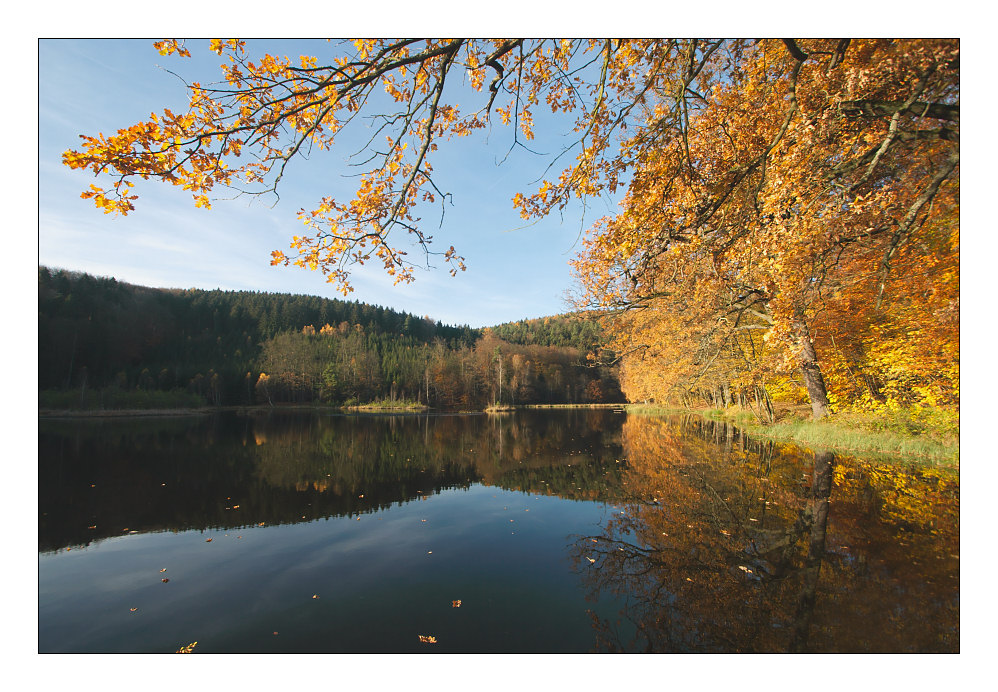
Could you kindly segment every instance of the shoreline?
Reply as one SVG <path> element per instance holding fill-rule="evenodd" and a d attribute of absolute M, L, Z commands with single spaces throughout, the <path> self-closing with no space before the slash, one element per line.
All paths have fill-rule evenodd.
<path fill-rule="evenodd" d="M 854 421 L 839 419 L 817 422 L 808 420 L 786 419 L 767 426 L 751 422 L 742 414 L 725 414 L 718 411 L 707 412 L 641 404 L 601 404 L 563 404 L 505 405 L 472 411 L 468 410 L 444 411 L 449 414 L 475 414 L 509 412 L 520 410 L 603 409 L 625 412 L 637 415 L 664 415 L 691 414 L 710 420 L 732 423 L 748 434 L 780 442 L 788 442 L 810 449 L 821 448 L 852 456 L 884 457 L 895 460 L 907 458 L 919 463 L 959 470 L 959 442 L 947 443 L 924 436 L 866 429 Z M 279 411 L 307 411 L 337 413 L 346 415 L 379 413 L 399 415 L 441 412 L 426 406 L 380 406 L 256 405 L 161 409 L 65 410 L 39 409 L 38 419 L 97 419 L 153 417 L 157 418 L 206 416 L 217 412 L 232 411 L 248 415 L 257 415 Z"/>

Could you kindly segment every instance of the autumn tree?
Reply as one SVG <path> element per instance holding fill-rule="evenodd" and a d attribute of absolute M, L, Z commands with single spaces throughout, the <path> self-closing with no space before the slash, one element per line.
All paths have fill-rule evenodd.
<path fill-rule="evenodd" d="M 614 191 L 629 177 L 625 211 L 594 228 L 576 265 L 585 307 L 630 313 L 615 324 L 617 353 L 646 355 L 662 334 L 686 324 L 692 338 L 678 339 L 650 360 L 665 365 L 686 357 L 688 376 L 662 386 L 688 386 L 723 364 L 723 378 L 758 387 L 774 374 L 796 373 L 818 419 L 832 407 L 822 362 L 828 362 L 827 337 L 836 318 L 854 336 L 841 352 L 858 354 L 860 376 L 878 377 L 878 358 L 863 343 L 874 323 L 897 333 L 911 324 L 882 313 L 911 302 L 897 297 L 902 263 L 922 267 L 944 317 L 953 314 L 955 271 L 923 266 L 926 229 L 933 229 L 935 246 L 955 247 L 952 221 L 958 217 L 959 43 L 953 40 L 475 39 L 360 40 L 335 44 L 326 56 L 250 58 L 243 41 L 213 39 L 208 47 L 227 60 L 216 84 L 190 83 L 190 105 L 185 113 L 164 112 L 110 135 L 84 136 L 82 148 L 64 153 L 64 163 L 105 177 L 83 194 L 106 212 L 126 214 L 134 208 L 136 179 L 158 179 L 190 190 L 198 207 L 210 207 L 216 186 L 247 194 L 275 194 L 286 167 L 304 154 L 328 149 L 357 116 L 371 117 L 374 134 L 366 146 L 367 166 L 352 200 L 325 197 L 299 215 L 307 230 L 271 260 L 320 271 L 346 293 L 351 265 L 378 261 L 397 282 L 411 282 L 416 261 L 403 250 L 407 237 L 429 256 L 438 254 L 454 273 L 465 266 L 454 246 L 435 252 L 421 216 L 447 197 L 435 183 L 431 161 L 439 143 L 501 122 L 512 126 L 513 146 L 530 142 L 538 107 L 566 116 L 573 133 L 536 190 L 512 201 L 526 219 L 564 210 L 572 200 Z M 952 354 L 953 328 L 924 330 L 939 359 Z M 463 82 L 482 96 L 470 112 L 459 109 L 456 90 Z M 184 43 L 172 39 L 155 44 L 162 54 L 190 55 Z M 644 310 L 663 316 L 656 332 L 630 316 Z M 954 396 L 951 382 L 929 387 L 943 398 Z M 850 320 L 840 311 L 863 306 Z"/>
<path fill-rule="evenodd" d="M 690 388 L 727 359 L 724 377 L 758 384 L 774 373 L 798 373 L 816 419 L 828 414 L 831 404 L 816 345 L 827 345 L 834 331 L 848 349 L 873 339 L 890 305 L 909 292 L 903 266 L 918 266 L 924 291 L 948 296 L 938 307 L 948 327 L 937 343 L 943 351 L 956 343 L 953 325 L 957 204 L 959 47 L 956 41 L 782 41 L 728 45 L 722 52 L 734 61 L 730 69 L 701 74 L 696 87 L 685 86 L 678 111 L 665 96 L 648 110 L 647 125 L 622 146 L 633 158 L 635 171 L 622 213 L 591 231 L 576 267 L 587 306 L 615 311 L 616 349 L 670 369 L 662 383 L 644 382 L 644 388 L 665 395 L 668 387 Z M 875 364 L 861 353 L 853 368 L 868 369 Z M 949 268 L 926 276 L 934 263 Z M 830 348 L 825 357 L 841 357 Z M 945 246 L 941 264 L 936 253 Z"/>

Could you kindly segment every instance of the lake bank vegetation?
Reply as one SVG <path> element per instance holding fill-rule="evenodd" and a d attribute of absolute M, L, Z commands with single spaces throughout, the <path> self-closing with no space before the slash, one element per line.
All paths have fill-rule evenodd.
<path fill-rule="evenodd" d="M 809 407 L 778 405 L 773 423 L 761 422 L 756 411 L 735 406 L 726 409 L 710 408 L 689 409 L 647 404 L 628 404 L 625 410 L 636 415 L 662 415 L 694 413 L 707 419 L 730 422 L 754 437 L 794 443 L 812 449 L 825 449 L 856 456 L 903 458 L 938 466 L 959 466 L 959 417 L 956 413 L 934 408 L 917 408 L 886 410 L 875 412 L 843 412 L 816 421 L 811 419 Z"/>

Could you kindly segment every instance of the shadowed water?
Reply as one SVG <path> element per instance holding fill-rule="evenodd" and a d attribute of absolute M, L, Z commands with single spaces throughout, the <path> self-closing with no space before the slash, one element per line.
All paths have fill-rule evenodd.
<path fill-rule="evenodd" d="M 948 651 L 959 650 L 958 478 L 903 463 L 885 466 L 748 440 L 732 427 L 696 419 L 631 416 L 610 410 L 520 411 L 504 415 L 346 416 L 290 413 L 249 416 L 227 413 L 195 418 L 39 422 L 39 651 L 171 652 L 197 641 L 194 652 Z"/>

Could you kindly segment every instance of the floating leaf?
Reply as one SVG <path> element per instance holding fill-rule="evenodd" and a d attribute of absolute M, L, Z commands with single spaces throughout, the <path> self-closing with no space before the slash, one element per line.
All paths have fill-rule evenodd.
<path fill-rule="evenodd" d="M 433 644 L 437 643 L 437 639 L 433 636 L 425 635 L 418 635 L 420 642 Z"/>
<path fill-rule="evenodd" d="M 595 563 L 596 560 L 592 558 L 588 557 L 585 559 L 589 560 L 590 563 Z"/>
<path fill-rule="evenodd" d="M 206 538 L 206 542 L 212 542 L 213 539 L 212 538 L 208 538 L 207 540 Z"/>
<path fill-rule="evenodd" d="M 191 653 L 198 642 L 196 641 L 182 647 L 175 652 L 177 653 Z"/>
<path fill-rule="evenodd" d="M 315 594 L 311 597 L 314 599 L 318 599 L 320 597 L 316 594 Z"/>
<path fill-rule="evenodd" d="M 453 600 L 452 603 L 452 607 L 454 608 L 458 608 L 461 606 L 462 602 L 461 600 Z"/>
<path fill-rule="evenodd" d="M 163 568 L 159 570 L 161 573 L 167 571 L 167 569 L 165 568 Z"/>
<path fill-rule="evenodd" d="M 131 609 L 130 607 L 130 612 L 136 612 L 137 610 L 137 608 L 133 607 Z"/>
<path fill-rule="evenodd" d="M 164 578 L 160 580 L 163 582 L 161 583 L 168 583 L 169 581 L 169 579 L 168 578 Z"/>

